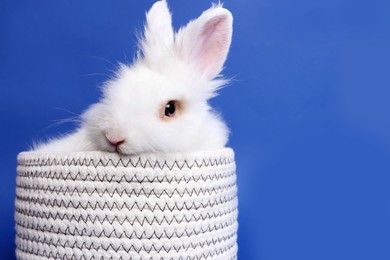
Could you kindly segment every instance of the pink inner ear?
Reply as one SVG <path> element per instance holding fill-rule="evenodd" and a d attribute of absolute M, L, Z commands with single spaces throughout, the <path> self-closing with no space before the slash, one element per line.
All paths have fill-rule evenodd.
<path fill-rule="evenodd" d="M 229 28 L 228 18 L 225 16 L 218 16 L 208 21 L 201 32 L 200 37 L 201 40 L 200 49 L 198 53 L 200 56 L 201 65 L 202 69 L 206 71 L 210 78 L 214 78 L 221 70 L 224 62 L 225 61 L 230 43 L 231 32 Z"/>

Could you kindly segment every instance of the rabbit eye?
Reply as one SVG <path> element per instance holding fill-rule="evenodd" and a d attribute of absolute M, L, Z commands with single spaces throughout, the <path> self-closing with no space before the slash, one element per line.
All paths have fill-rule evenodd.
<path fill-rule="evenodd" d="M 164 115 L 167 117 L 174 117 L 176 112 L 176 101 L 170 101 L 166 104 L 164 112 Z"/>
<path fill-rule="evenodd" d="M 178 100 L 169 100 L 168 102 L 164 103 L 162 103 L 162 105 L 160 109 L 160 118 L 165 121 L 168 122 L 175 119 L 182 114 L 183 110 L 183 103 L 185 102 Z"/>

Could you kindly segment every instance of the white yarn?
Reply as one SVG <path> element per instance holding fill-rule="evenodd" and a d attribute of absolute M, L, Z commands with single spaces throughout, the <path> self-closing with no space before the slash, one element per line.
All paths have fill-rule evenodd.
<path fill-rule="evenodd" d="M 124 156 L 112 153 L 98 152 L 52 153 L 24 152 L 19 154 L 15 212 L 17 255 L 18 259 L 132 259 L 136 260 L 173 259 L 215 259 L 228 260 L 237 258 L 237 220 L 238 208 L 234 154 L 231 149 L 226 148 L 216 151 L 208 152 L 161 154 L 146 154 L 139 156 Z"/>

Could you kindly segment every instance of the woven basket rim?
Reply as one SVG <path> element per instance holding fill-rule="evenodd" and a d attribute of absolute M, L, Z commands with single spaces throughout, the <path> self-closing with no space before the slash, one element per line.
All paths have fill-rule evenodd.
<path fill-rule="evenodd" d="M 212 165 L 229 164 L 234 162 L 234 150 L 228 147 L 217 150 L 186 152 L 160 153 L 147 153 L 136 155 L 124 155 L 115 153 L 100 151 L 66 152 L 45 152 L 27 151 L 19 153 L 17 157 L 18 165 L 21 166 L 30 166 L 34 165 L 45 166 L 55 166 L 59 165 L 66 166 L 89 166 L 93 165 L 94 167 L 103 166 L 128 167 L 157 168 L 155 167 L 164 168 L 166 167 L 171 168 L 176 166 L 180 168 L 185 167 L 191 168 L 194 166 L 199 167 Z"/>

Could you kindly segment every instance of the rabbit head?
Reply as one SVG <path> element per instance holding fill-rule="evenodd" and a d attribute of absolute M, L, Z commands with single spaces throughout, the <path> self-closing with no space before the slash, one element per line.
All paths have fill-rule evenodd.
<path fill-rule="evenodd" d="M 103 96 L 99 103 L 93 105 L 83 114 L 84 125 L 89 137 L 99 150 L 114 151 L 126 154 L 159 151 L 167 152 L 180 151 L 209 150 L 221 148 L 225 146 L 228 136 L 228 129 L 223 121 L 209 106 L 208 101 L 226 81 L 219 77 L 230 46 L 232 34 L 232 16 L 230 12 L 219 5 L 214 5 L 209 9 L 202 13 L 200 17 L 190 22 L 176 33 L 172 30 L 171 17 L 166 1 L 157 1 L 147 13 L 144 37 L 139 43 L 140 51 L 132 65 L 121 64 L 117 73 L 113 79 L 105 83 L 103 90 Z"/>

